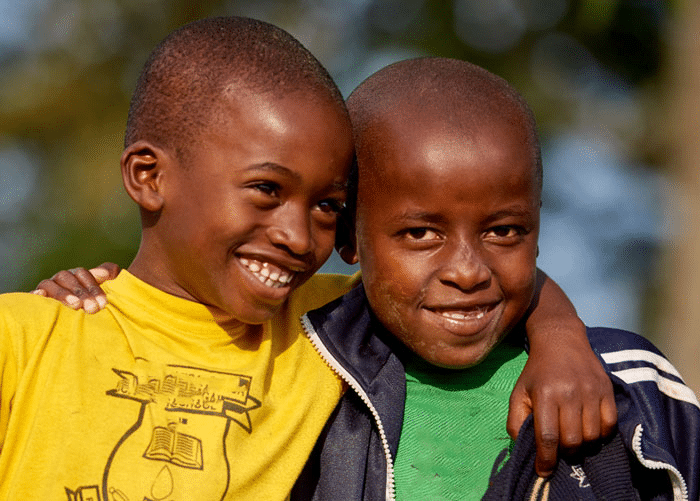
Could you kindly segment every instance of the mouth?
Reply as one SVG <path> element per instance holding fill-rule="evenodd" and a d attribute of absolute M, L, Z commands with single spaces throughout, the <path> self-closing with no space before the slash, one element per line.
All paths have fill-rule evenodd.
<path fill-rule="evenodd" d="M 472 305 L 455 305 L 426 307 L 425 309 L 432 314 L 434 319 L 438 320 L 439 324 L 444 328 L 456 335 L 461 336 L 472 336 L 482 331 L 494 318 L 494 313 L 499 302 L 494 304 Z"/>
<path fill-rule="evenodd" d="M 251 273 L 255 277 L 265 286 L 276 289 L 286 287 L 294 278 L 296 273 L 290 270 L 285 270 L 274 264 L 250 258 L 246 258 L 240 257 L 239 260 Z"/>
<path fill-rule="evenodd" d="M 487 312 L 493 308 L 493 306 L 481 306 L 464 309 L 440 308 L 429 308 L 430 311 L 447 319 L 456 321 L 475 320 L 479 320 L 483 319 Z"/>

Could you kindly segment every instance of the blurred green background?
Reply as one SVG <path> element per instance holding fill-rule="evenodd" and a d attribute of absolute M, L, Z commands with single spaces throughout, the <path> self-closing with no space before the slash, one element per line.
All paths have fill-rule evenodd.
<path fill-rule="evenodd" d="M 545 176 L 540 265 L 564 287 L 587 324 L 609 325 L 638 331 L 658 344 L 679 368 L 694 389 L 700 389 L 698 328 L 700 324 L 700 236 L 694 223 L 700 219 L 700 117 L 700 8 L 697 1 L 609 0 L 317 0 L 259 1 L 109 0 L 0 0 L 0 291 L 29 290 L 56 271 L 77 266 L 91 267 L 107 260 L 127 267 L 138 244 L 140 228 L 136 208 L 123 191 L 118 166 L 129 99 L 140 68 L 153 46 L 172 30 L 191 20 L 212 15 L 245 15 L 275 23 L 297 37 L 322 61 L 347 95 L 361 80 L 384 65 L 407 57 L 431 55 L 466 58 L 508 79 L 531 102 L 542 134 Z M 323 271 L 348 271 L 335 256 Z"/>

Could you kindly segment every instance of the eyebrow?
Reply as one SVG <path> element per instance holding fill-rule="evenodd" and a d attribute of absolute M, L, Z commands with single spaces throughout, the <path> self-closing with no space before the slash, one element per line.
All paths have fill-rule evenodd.
<path fill-rule="evenodd" d="M 269 172 L 273 172 L 280 175 L 290 178 L 298 182 L 302 181 L 301 175 L 293 171 L 288 168 L 278 164 L 271 162 L 263 162 L 265 163 L 255 164 L 251 165 L 242 170 L 245 172 L 258 171 Z"/>
<path fill-rule="evenodd" d="M 447 218 L 437 213 L 425 211 L 406 211 L 391 218 L 391 220 L 397 223 L 414 222 L 427 222 L 439 224 L 448 222 Z M 515 207 L 499 211 L 487 216 L 485 223 L 490 223 L 497 220 L 509 217 L 533 217 L 533 211 L 518 207 Z"/>
<path fill-rule="evenodd" d="M 438 223 L 444 223 L 447 221 L 445 217 L 439 214 L 431 212 L 425 211 L 405 211 L 391 218 L 392 220 L 397 222 L 416 221 Z"/>
<path fill-rule="evenodd" d="M 523 208 L 518 207 L 514 207 L 508 209 L 502 210 L 489 215 L 486 219 L 486 222 L 490 222 L 509 217 L 533 217 L 533 211 Z"/>
<path fill-rule="evenodd" d="M 302 176 L 298 173 L 288 168 L 273 162 L 263 162 L 265 163 L 254 164 L 247 167 L 242 171 L 247 172 L 257 171 L 268 172 L 273 172 L 279 175 L 290 178 L 296 182 L 301 183 L 302 181 Z M 344 182 L 333 182 L 331 186 L 331 191 L 338 191 L 347 192 L 347 180 Z"/>

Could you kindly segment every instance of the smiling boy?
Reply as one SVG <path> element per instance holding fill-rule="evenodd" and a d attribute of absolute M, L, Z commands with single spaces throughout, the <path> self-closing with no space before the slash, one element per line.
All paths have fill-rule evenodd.
<path fill-rule="evenodd" d="M 505 81 L 476 66 L 457 60 L 429 58 L 399 62 L 375 73 L 353 92 L 347 102 L 353 124 L 357 161 L 356 196 L 349 195 L 350 216 L 355 226 L 353 238 L 339 251 L 348 262 L 360 261 L 363 285 L 331 304 L 304 316 L 305 326 L 330 363 L 339 367 L 350 386 L 327 426 L 297 486 L 299 498 L 332 499 L 466 500 L 477 499 L 616 499 L 697 499 L 700 458 L 700 412 L 697 399 L 668 361 L 648 341 L 631 333 L 610 329 L 588 329 L 589 339 L 615 386 L 620 434 L 578 456 L 565 457 L 549 482 L 535 476 L 532 424 L 529 420 L 515 443 L 510 461 L 497 473 L 511 446 L 504 431 L 510 392 L 527 361 L 521 323 L 535 292 L 542 168 L 534 117 L 525 102 Z"/>
<path fill-rule="evenodd" d="M 321 64 L 291 35 L 267 23 L 241 18 L 212 18 L 187 25 L 170 35 L 153 51 L 138 81 L 130 110 L 121 165 L 125 189 L 141 210 L 143 239 L 130 267 L 106 287 L 110 303 L 100 315 L 89 316 L 35 295 L 7 294 L 0 299 L 0 499 L 153 500 L 286 499 L 326 419 L 343 391 L 343 384 L 317 354 L 297 323 L 301 314 L 349 290 L 353 277 L 309 279 L 333 251 L 337 210 L 344 202 L 346 178 L 353 152 L 350 124 L 341 94 Z"/>

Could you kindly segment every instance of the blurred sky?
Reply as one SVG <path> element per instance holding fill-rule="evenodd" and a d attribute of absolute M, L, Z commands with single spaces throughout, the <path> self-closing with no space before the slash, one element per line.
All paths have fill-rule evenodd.
<path fill-rule="evenodd" d="M 567 109 L 568 119 L 555 127 L 549 126 L 543 136 L 545 180 L 539 265 L 561 285 L 574 302 L 582 319 L 589 325 L 606 325 L 644 332 L 642 303 L 656 264 L 664 234 L 663 194 L 666 181 L 661 174 L 629 154 L 629 148 L 644 130 L 644 115 L 637 88 L 603 64 L 577 40 L 555 28 L 571 6 L 567 0 L 496 1 L 454 0 L 454 31 L 461 41 L 486 54 L 504 53 L 517 45 L 527 32 L 536 32 L 528 60 L 523 61 L 538 92 L 557 101 Z M 279 22 L 279 2 L 262 1 L 236 5 L 235 13 L 257 17 L 280 25 L 301 40 L 323 61 L 346 96 L 362 79 L 381 67 L 396 60 L 429 53 L 404 43 L 398 34 L 417 17 L 424 2 L 417 0 L 373 2 L 369 0 L 337 1 L 300 2 L 306 7 L 302 15 Z M 0 274 L 0 290 L 11 290 L 29 265 L 26 240 L 43 237 L 25 234 L 23 223 L 40 186 L 44 164 L 20 142 L 0 137 L 0 224 L 0 259 L 8 263 Z M 12 54 L 36 49 L 33 22 L 45 4 L 42 0 L 0 0 L 0 61 Z M 368 35 L 372 27 L 381 31 L 387 39 L 378 49 Z M 323 271 L 349 271 L 335 255 Z"/>

